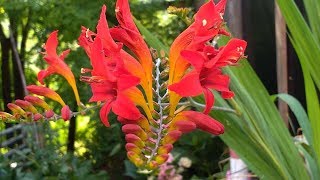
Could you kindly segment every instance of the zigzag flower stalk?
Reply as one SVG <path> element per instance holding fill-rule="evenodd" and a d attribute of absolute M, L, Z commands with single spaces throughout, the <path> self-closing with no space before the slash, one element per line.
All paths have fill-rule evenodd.
<path fill-rule="evenodd" d="M 229 88 L 230 78 L 222 72 L 221 68 L 228 65 L 234 65 L 243 57 L 247 42 L 239 39 L 231 39 L 226 46 L 218 48 L 211 46 L 209 42 L 221 35 L 229 35 L 224 29 L 223 15 L 225 10 L 226 0 L 222 0 L 216 5 L 212 0 L 203 5 L 195 15 L 193 23 L 175 39 L 171 46 L 168 58 L 164 57 L 152 59 L 150 51 L 134 22 L 130 10 L 128 0 L 117 0 L 115 12 L 119 25 L 109 29 L 106 17 L 106 7 L 103 6 L 95 33 L 84 27 L 78 40 L 80 46 L 84 49 L 90 60 L 92 68 L 85 67 L 81 69 L 82 74 L 80 80 L 91 85 L 92 95 L 90 102 L 97 102 L 97 108 L 101 105 L 100 114 L 101 121 L 105 126 L 109 127 L 108 115 L 111 111 L 118 116 L 118 121 L 123 125 L 121 130 L 125 133 L 127 156 L 139 169 L 151 171 L 156 169 L 167 160 L 175 142 L 185 133 L 198 129 L 217 135 L 224 133 L 223 125 L 208 115 L 214 104 L 213 90 L 220 91 L 223 98 L 231 98 L 235 95 Z M 59 95 L 48 88 L 40 86 L 28 86 L 28 90 L 32 93 L 49 98 L 62 104 L 61 115 L 55 114 L 44 100 L 33 96 L 26 96 L 25 101 L 21 100 L 7 106 L 12 110 L 13 115 L 4 112 L 0 112 L 1 119 L 14 119 L 23 118 L 32 120 L 61 118 L 66 120 L 79 113 L 83 113 L 90 109 L 81 105 L 73 74 L 63 60 L 68 51 L 63 52 L 61 56 L 56 55 L 57 39 L 57 30 L 50 35 L 45 47 L 46 51 L 45 59 L 49 65 L 49 69 L 41 71 L 38 75 L 39 82 L 43 83 L 43 78 L 53 73 L 61 74 L 72 87 L 78 104 L 83 110 L 79 112 L 72 112 Z M 203 94 L 206 101 L 203 112 L 191 111 L 189 106 L 196 103 L 190 103 L 180 102 L 183 98 L 197 96 Z M 131 51 L 130 55 L 122 47 L 126 47 Z M 36 107 L 40 107 L 44 110 L 40 111 Z"/>

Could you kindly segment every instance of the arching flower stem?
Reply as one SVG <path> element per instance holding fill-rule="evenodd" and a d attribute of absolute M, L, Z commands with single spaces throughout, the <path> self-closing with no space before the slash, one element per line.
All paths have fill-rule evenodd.
<path fill-rule="evenodd" d="M 236 110 L 224 107 L 219 107 L 215 106 L 210 109 L 215 110 L 222 111 L 232 113 L 239 115 L 239 112 Z M 192 97 L 188 97 L 188 99 L 191 105 L 192 106 L 200 108 L 205 108 L 205 105 L 197 102 L 195 100 L 194 101 Z"/>

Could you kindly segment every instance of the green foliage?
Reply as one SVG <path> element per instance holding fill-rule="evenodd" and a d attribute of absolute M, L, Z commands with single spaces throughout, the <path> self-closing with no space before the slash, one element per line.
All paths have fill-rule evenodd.
<path fill-rule="evenodd" d="M 30 135 L 25 140 L 29 142 L 29 147 L 22 150 L 14 150 L 13 155 L 8 158 L 4 156 L 0 156 L 0 179 L 89 179 L 108 179 L 106 172 L 102 171 L 94 172 L 91 161 L 82 159 L 74 156 L 70 154 L 63 154 L 61 151 L 57 150 L 57 147 L 62 146 L 52 137 L 57 136 L 55 132 L 51 130 L 47 123 L 43 125 L 44 129 L 46 133 L 46 142 L 44 146 L 40 148 L 38 142 L 34 138 L 34 131 L 40 131 L 35 129 L 35 126 L 27 126 L 23 129 Z"/>
<path fill-rule="evenodd" d="M 319 132 L 320 124 L 320 111 L 319 98 L 317 93 L 317 89 L 320 90 L 320 70 L 319 72 L 320 62 L 319 58 L 320 56 L 320 31 L 319 26 L 320 20 L 320 16 L 319 12 L 320 8 L 320 2 L 318 1 L 304 0 L 305 8 L 307 15 L 307 19 L 306 21 L 293 0 L 276 0 L 282 12 L 288 26 L 290 32 L 289 36 L 292 43 L 298 55 L 303 72 L 305 85 L 305 89 L 307 102 L 308 114 L 311 126 L 312 132 L 312 140 L 313 144 L 311 145 L 315 152 L 318 163 L 318 167 L 320 167 L 320 130 Z M 308 25 L 307 20 L 309 23 Z"/>

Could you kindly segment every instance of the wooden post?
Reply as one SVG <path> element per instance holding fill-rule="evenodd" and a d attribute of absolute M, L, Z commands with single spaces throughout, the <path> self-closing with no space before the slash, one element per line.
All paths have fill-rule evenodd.
<path fill-rule="evenodd" d="M 277 85 L 278 93 L 288 93 L 288 80 L 287 53 L 287 48 L 286 27 L 286 23 L 276 2 L 275 3 L 275 33 L 276 43 L 277 71 Z M 278 103 L 278 107 L 281 115 L 286 125 L 288 126 L 288 107 L 283 101 L 279 100 Z"/>
<path fill-rule="evenodd" d="M 229 28 L 232 34 L 232 36 L 239 38 L 242 38 L 243 36 L 243 28 L 242 23 L 243 25 L 242 16 L 242 0 L 229 0 L 226 9 L 225 16 L 228 28 Z"/>

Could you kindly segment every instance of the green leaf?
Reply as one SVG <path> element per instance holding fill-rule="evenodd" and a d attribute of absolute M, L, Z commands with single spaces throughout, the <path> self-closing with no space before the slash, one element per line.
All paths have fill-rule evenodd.
<path fill-rule="evenodd" d="M 301 48 L 305 55 L 304 55 L 306 59 L 304 61 L 306 67 L 310 73 L 319 91 L 320 89 L 320 72 L 318 69 L 320 66 L 320 46 L 319 41 L 317 41 L 316 35 L 313 34 L 294 1 L 295 0 L 276 0 L 279 6 L 288 26 L 292 40 L 294 40 L 296 44 L 296 52 L 297 48 Z M 319 7 L 320 1 L 312 1 L 312 6 Z M 312 18 L 312 24 L 315 22 L 313 18 L 316 18 L 320 15 L 318 10 L 317 16 Z M 308 14 L 309 16 L 315 14 L 312 9 Z M 310 9 L 311 4 L 307 6 L 307 10 L 311 10 Z M 314 25 L 319 27 L 319 22 Z M 299 58 L 302 65 L 302 60 L 303 59 Z M 306 0 L 307 5 L 308 4 Z"/>
<path fill-rule="evenodd" d="M 277 97 L 287 103 L 290 108 L 296 117 L 299 124 L 302 129 L 303 133 L 307 140 L 310 145 L 312 145 L 312 131 L 308 116 L 300 102 L 297 99 L 290 95 L 286 94 L 276 94 L 271 96 L 274 101 Z"/>
<path fill-rule="evenodd" d="M 298 56 L 300 60 L 304 78 L 306 96 L 307 108 L 309 118 L 312 130 L 313 145 L 318 161 L 318 166 L 320 167 L 320 137 L 320 130 L 319 132 L 320 126 L 320 120 L 319 122 L 320 116 L 320 109 L 319 98 L 317 94 L 316 88 L 314 84 L 305 62 L 306 60 L 307 62 L 307 58 L 303 49 L 299 47 L 295 40 L 290 36 L 289 37 L 293 45 L 297 52 Z"/>
<path fill-rule="evenodd" d="M 109 154 L 109 157 L 113 156 L 120 151 L 122 146 L 121 143 L 119 143 L 115 145 L 112 150 Z"/>

